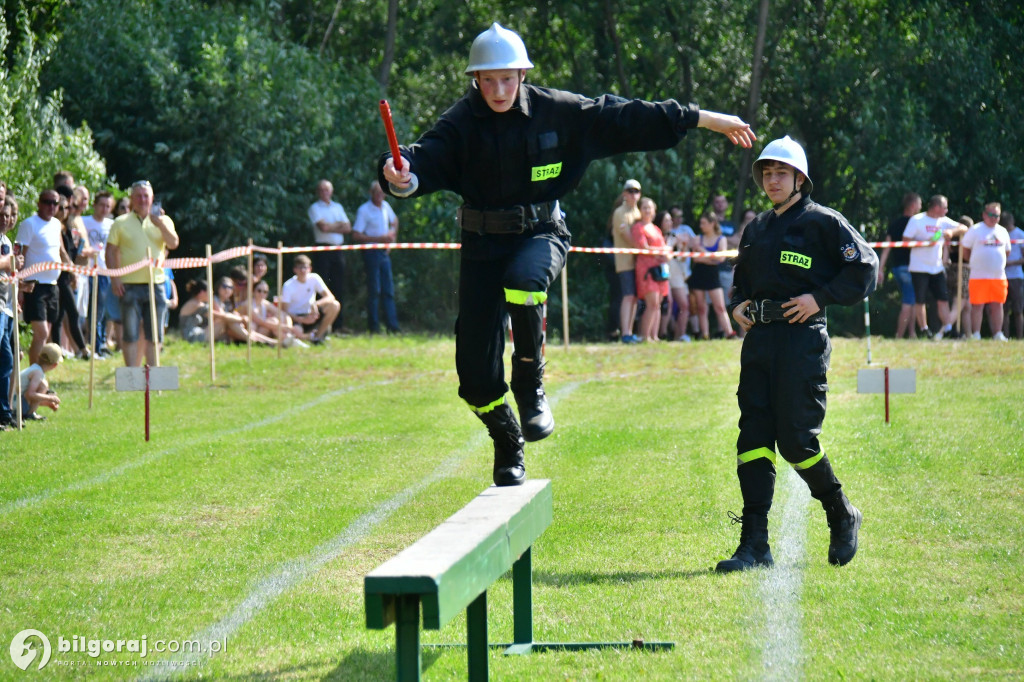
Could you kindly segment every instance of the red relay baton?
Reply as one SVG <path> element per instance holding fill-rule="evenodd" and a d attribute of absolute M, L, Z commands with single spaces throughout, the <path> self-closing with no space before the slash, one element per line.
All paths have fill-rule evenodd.
<path fill-rule="evenodd" d="M 400 154 L 398 143 L 393 123 L 390 107 L 386 99 L 381 99 L 379 105 L 381 117 L 384 123 L 393 160 L 394 167 L 397 171 L 401 171 L 403 167 L 403 160 Z"/>

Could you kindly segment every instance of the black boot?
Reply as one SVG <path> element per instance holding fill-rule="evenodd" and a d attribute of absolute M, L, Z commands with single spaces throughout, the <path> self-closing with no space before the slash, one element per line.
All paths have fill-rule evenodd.
<path fill-rule="evenodd" d="M 515 348 L 513 356 L 510 386 L 516 401 L 524 438 L 528 442 L 540 441 L 554 431 L 554 421 L 543 387 L 544 361 L 543 355 L 544 339 L 544 305 L 523 305 L 507 303 L 506 307 L 511 321 Z"/>
<path fill-rule="evenodd" d="M 730 559 L 719 561 L 716 567 L 716 572 L 725 573 L 749 569 L 762 566 L 769 567 L 774 564 L 768 541 L 767 516 L 745 514 L 741 517 L 737 516 L 732 512 L 728 512 L 733 522 L 742 524 L 740 543 L 736 550 Z"/>
<path fill-rule="evenodd" d="M 830 497 L 822 500 L 822 505 L 825 510 L 830 531 L 830 543 L 828 553 L 828 560 L 831 564 L 841 566 L 845 565 L 853 559 L 857 551 L 858 545 L 858 532 L 862 522 L 862 512 L 851 504 L 844 493 L 840 490 Z"/>
<path fill-rule="evenodd" d="M 554 431 L 554 420 L 542 385 L 544 363 L 522 361 L 513 356 L 512 363 L 512 379 L 511 384 L 518 410 L 524 438 L 528 443 L 544 439 Z"/>
<path fill-rule="evenodd" d="M 485 425 L 494 443 L 494 456 L 493 481 L 496 486 L 510 486 L 523 484 L 526 479 L 523 447 L 524 441 L 523 435 L 512 411 L 507 402 L 503 402 L 500 406 L 478 416 Z"/>

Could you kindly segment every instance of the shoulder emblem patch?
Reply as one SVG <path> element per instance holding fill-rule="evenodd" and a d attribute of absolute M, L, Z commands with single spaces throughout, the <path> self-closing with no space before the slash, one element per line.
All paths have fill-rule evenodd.
<path fill-rule="evenodd" d="M 858 251 L 855 244 L 851 243 L 841 247 L 841 251 L 843 259 L 848 262 L 854 262 L 858 257 Z"/>

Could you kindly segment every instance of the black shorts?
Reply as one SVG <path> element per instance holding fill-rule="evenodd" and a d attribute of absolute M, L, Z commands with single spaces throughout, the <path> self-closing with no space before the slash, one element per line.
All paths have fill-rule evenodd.
<path fill-rule="evenodd" d="M 44 321 L 51 323 L 56 322 L 58 314 L 58 296 L 57 285 L 36 282 L 31 292 L 24 294 L 24 318 L 26 322 Z"/>
<path fill-rule="evenodd" d="M 916 302 L 923 305 L 927 299 L 927 295 L 930 291 L 937 301 L 942 301 L 949 302 L 949 297 L 945 272 L 934 273 L 936 274 L 913 272 L 911 274 L 915 295 Z"/>

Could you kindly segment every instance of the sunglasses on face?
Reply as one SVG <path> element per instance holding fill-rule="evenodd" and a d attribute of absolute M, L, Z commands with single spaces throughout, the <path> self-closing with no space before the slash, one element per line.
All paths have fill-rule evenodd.
<path fill-rule="evenodd" d="M 42 199 L 44 200 L 40 200 L 40 203 L 44 205 L 53 206 L 58 206 L 59 202 L 58 200 L 46 199 Z"/>
<path fill-rule="evenodd" d="M 631 194 L 640 194 L 641 192 L 641 190 L 637 189 L 628 189 L 627 192 Z"/>

